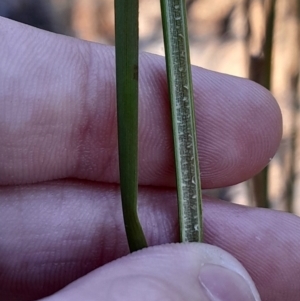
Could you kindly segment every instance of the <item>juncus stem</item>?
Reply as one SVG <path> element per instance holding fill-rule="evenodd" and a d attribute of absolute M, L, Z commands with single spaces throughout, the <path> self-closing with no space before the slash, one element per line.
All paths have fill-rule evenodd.
<path fill-rule="evenodd" d="M 115 0 L 115 22 L 116 44 L 116 66 L 117 88 L 117 103 L 118 125 L 119 158 L 120 180 L 123 213 L 126 232 L 129 247 L 131 252 L 141 249 L 147 246 L 146 240 L 138 218 L 137 209 L 138 177 L 137 167 L 138 159 L 138 0 Z"/>
<path fill-rule="evenodd" d="M 186 13 L 186 4 L 184 0 L 161 0 L 161 6 L 166 60 L 169 90 L 169 95 L 171 102 L 172 117 L 175 157 L 179 214 L 180 226 L 180 236 L 182 242 L 198 242 L 202 241 L 202 202 L 200 177 L 197 148 L 196 132 L 194 112 L 193 90 L 190 63 Z"/>

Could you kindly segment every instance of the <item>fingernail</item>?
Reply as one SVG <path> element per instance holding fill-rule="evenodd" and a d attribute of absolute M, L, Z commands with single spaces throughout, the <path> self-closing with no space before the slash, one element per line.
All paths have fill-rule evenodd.
<path fill-rule="evenodd" d="M 204 289 L 206 293 L 208 298 L 212 301 L 261 301 L 257 293 L 252 291 L 251 287 L 243 277 L 237 273 L 224 267 L 212 264 L 206 264 L 202 266 L 200 271 L 199 278 L 200 282 Z"/>

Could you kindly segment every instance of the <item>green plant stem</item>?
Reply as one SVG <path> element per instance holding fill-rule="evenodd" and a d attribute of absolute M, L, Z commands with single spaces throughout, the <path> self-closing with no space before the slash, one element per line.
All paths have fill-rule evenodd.
<path fill-rule="evenodd" d="M 123 213 L 125 226 L 129 247 L 131 252 L 141 249 L 147 246 L 146 240 L 144 235 L 138 218 L 137 207 L 138 181 L 138 174 L 137 170 L 138 162 L 138 0 L 128 1 L 130 0 L 115 0 L 115 18 L 116 48 L 116 66 L 117 88 L 117 104 L 118 126 L 119 159 L 121 192 Z"/>
<path fill-rule="evenodd" d="M 169 89 L 169 94 L 171 102 L 173 132 L 177 185 L 177 192 L 179 213 L 180 235 L 182 242 L 198 242 L 202 241 L 202 205 L 200 176 L 198 159 L 195 121 L 194 112 L 193 89 L 190 63 L 186 13 L 185 0 L 161 0 L 161 6 L 165 49 L 167 70 Z"/>

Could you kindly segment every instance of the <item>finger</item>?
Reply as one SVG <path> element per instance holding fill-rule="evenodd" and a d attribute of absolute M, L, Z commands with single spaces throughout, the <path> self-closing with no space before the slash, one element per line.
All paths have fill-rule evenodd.
<path fill-rule="evenodd" d="M 259 296 L 254 284 L 246 271 L 238 261 L 229 254 L 214 246 L 194 243 L 195 244 L 179 244 L 167 245 L 145 249 L 122 258 L 99 269 L 78 280 L 53 296 L 42 300 L 47 301 L 57 301 L 68 300 L 77 301 L 86 299 L 93 300 L 136 301 L 143 300 L 147 301 L 160 300 L 221 301 L 260 301 Z"/>
<path fill-rule="evenodd" d="M 300 243 L 300 218 L 291 214 L 267 209 L 251 208 L 229 204 L 210 200 L 205 207 L 208 214 L 204 215 L 205 219 L 205 241 L 218 246 L 231 253 L 245 266 L 255 282 L 263 300 L 286 300 L 293 301 L 300 300 L 299 282 L 295 280 L 300 272 L 300 257 L 299 253 Z"/>
<path fill-rule="evenodd" d="M 67 284 L 102 265 L 129 253 L 124 228 L 118 187 L 112 185 L 72 182 L 67 181 L 63 183 L 51 183 L 35 185 L 3 188 L 0 191 L 0 264 L 1 268 L 0 283 L 0 294 L 5 301 L 14 300 L 35 300 L 53 293 Z M 157 189 L 151 193 L 149 188 L 140 189 L 139 199 L 139 207 L 142 215 L 146 214 L 147 218 L 143 224 L 150 245 L 166 243 L 177 240 L 176 222 L 171 218 L 176 212 L 176 202 L 170 198 L 174 191 Z M 150 212 L 155 211 L 155 216 Z"/>
<path fill-rule="evenodd" d="M 120 199 L 117 187 L 110 185 L 97 185 L 88 183 L 67 182 L 42 184 L 29 187 L 3 188 L 1 192 L 0 213 L 0 264 L 1 268 L 0 283 L 0 295 L 6 300 L 34 300 L 53 293 L 78 278 L 104 264 L 127 254 L 128 250 L 123 224 Z M 283 300 L 296 301 L 300 300 L 300 292 L 298 288 L 298 276 L 300 272 L 300 219 L 290 214 L 268 210 L 244 207 L 217 201 L 210 200 L 205 202 L 204 210 L 205 222 L 205 241 L 218 246 L 232 254 L 245 266 L 254 280 L 263 300 L 279 301 Z M 141 188 L 139 197 L 140 215 L 149 245 L 155 245 L 178 241 L 178 233 L 176 199 L 175 191 L 168 189 Z"/>
<path fill-rule="evenodd" d="M 118 182 L 114 62 L 114 49 L 49 33 L 0 18 L 1 38 L 0 43 L 2 51 L 0 65 L 0 184 L 13 184 L 28 183 L 69 177 L 115 183 Z M 277 149 L 281 136 L 281 116 L 278 106 L 272 96 L 263 88 L 247 80 L 217 73 L 194 67 L 193 71 L 196 106 L 197 134 L 203 187 L 208 188 L 234 184 L 251 177 L 266 165 Z M 141 185 L 174 186 L 174 166 L 169 103 L 167 95 L 165 64 L 163 58 L 143 53 L 141 57 L 140 88 L 139 149 L 140 153 L 139 181 Z"/>

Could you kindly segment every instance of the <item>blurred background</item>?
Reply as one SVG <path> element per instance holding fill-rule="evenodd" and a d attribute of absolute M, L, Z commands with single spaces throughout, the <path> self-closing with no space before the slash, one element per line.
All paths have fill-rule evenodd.
<path fill-rule="evenodd" d="M 267 207 L 292 212 L 300 216 L 300 197 L 299 154 L 300 148 L 299 133 L 299 71 L 300 61 L 299 57 L 300 41 L 300 0 L 187 0 L 187 6 L 189 23 L 191 58 L 193 64 L 216 71 L 252 79 L 270 89 L 280 105 L 283 115 L 283 138 L 279 150 L 266 169 L 253 179 L 234 186 L 205 192 L 235 203 L 253 206 Z M 12 19 L 56 33 L 73 36 L 86 40 L 114 45 L 114 13 L 112 0 L 0 0 L 0 15 Z M 140 0 L 140 44 L 141 50 L 163 55 L 164 51 L 163 45 L 159 1 L 147 0 Z"/>

